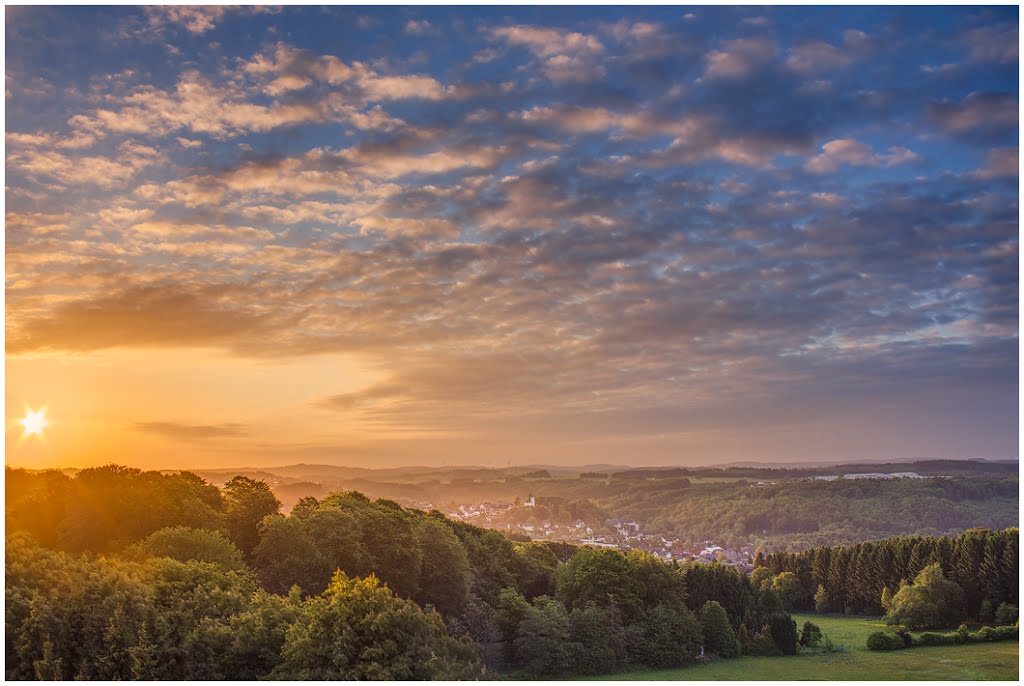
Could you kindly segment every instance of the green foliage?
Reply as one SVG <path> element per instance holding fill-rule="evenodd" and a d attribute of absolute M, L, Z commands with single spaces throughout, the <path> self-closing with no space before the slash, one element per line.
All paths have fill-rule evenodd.
<path fill-rule="evenodd" d="M 821 644 L 823 638 L 823 634 L 819 626 L 808 620 L 804 624 L 800 633 L 799 644 L 805 647 L 814 648 Z"/>
<path fill-rule="evenodd" d="M 570 627 L 568 614 L 563 603 L 541 596 L 527 610 L 517 629 L 514 642 L 516 661 L 528 676 L 536 678 L 550 677 L 566 673 L 571 665 Z"/>
<path fill-rule="evenodd" d="M 515 552 L 520 563 L 519 568 L 520 587 L 527 598 L 533 598 L 545 595 L 553 595 L 556 571 L 559 565 L 559 559 L 550 547 L 542 543 L 531 542 L 515 546 Z"/>
<path fill-rule="evenodd" d="M 881 614 L 888 609 L 903 579 L 913 579 L 928 566 L 937 564 L 947 579 L 962 588 L 961 598 L 954 601 L 970 616 L 979 616 L 984 608 L 996 608 L 1003 602 L 1013 603 L 1017 593 L 1017 557 L 1019 530 L 1014 528 L 998 531 L 971 529 L 956 537 L 934 537 L 906 536 L 836 548 L 815 548 L 798 553 L 773 553 L 764 557 L 763 564 L 775 573 L 792 572 L 801 584 L 792 607 L 828 612 L 844 611 L 868 614 Z"/>
<path fill-rule="evenodd" d="M 880 599 L 880 603 L 881 607 L 887 610 L 890 608 L 892 601 L 893 595 L 888 586 L 884 586 L 882 592 Z"/>
<path fill-rule="evenodd" d="M 180 526 L 217 530 L 222 527 L 224 506 L 219 490 L 192 473 L 163 474 L 155 471 L 146 472 L 115 465 L 82 470 L 73 480 L 57 472 L 29 473 L 23 470 L 6 470 L 7 481 L 5 506 L 8 533 L 23 531 L 48 547 L 77 552 L 84 551 L 106 552 L 119 550 L 165 527 Z"/>
<path fill-rule="evenodd" d="M 823 584 L 819 584 L 814 594 L 814 607 L 817 612 L 824 613 L 829 611 L 831 604 L 831 599 Z"/>
<path fill-rule="evenodd" d="M 988 626 L 982 627 L 977 633 L 969 634 L 969 640 L 976 641 L 988 641 L 1017 640 L 1019 635 L 1019 625 L 1010 625 L 1008 626 Z"/>
<path fill-rule="evenodd" d="M 129 547 L 126 551 L 127 556 L 142 559 L 148 557 L 167 557 L 180 561 L 187 561 L 191 560 L 215 564 L 224 571 L 247 571 L 240 550 L 219 532 L 181 526 L 159 529 L 142 541 Z"/>
<path fill-rule="evenodd" d="M 1018 623 L 1019 614 L 1018 606 L 1008 603 L 1002 603 L 996 610 L 994 617 L 996 624 L 1001 625 L 1009 625 Z"/>
<path fill-rule="evenodd" d="M 725 610 L 717 601 L 707 601 L 700 611 L 700 623 L 706 653 L 727 657 L 735 657 L 739 655 L 740 649 L 736 636 L 730 624 Z"/>
<path fill-rule="evenodd" d="M 775 576 L 771 584 L 771 588 L 778 596 L 784 610 L 791 610 L 801 590 L 800 581 L 794 573 L 788 571 L 784 571 Z"/>
<path fill-rule="evenodd" d="M 498 635 L 503 647 L 504 668 L 509 669 L 521 666 L 516 654 L 515 641 L 519 626 L 530 612 L 531 606 L 519 592 L 510 587 L 502 590 L 499 594 L 494 616 L 494 620 Z"/>
<path fill-rule="evenodd" d="M 730 618 L 730 623 L 736 628 L 741 622 L 745 622 L 750 626 L 760 626 L 767 617 L 760 610 L 757 597 L 748 577 L 735 568 L 715 563 L 709 564 L 689 563 L 682 568 L 686 594 L 686 603 L 692 612 L 699 612 L 706 602 L 710 600 L 716 601 L 723 607 Z"/>
<path fill-rule="evenodd" d="M 253 550 L 251 557 L 253 565 L 256 569 L 261 583 L 266 590 L 279 594 L 287 593 L 292 586 L 298 586 L 305 595 L 317 595 L 325 589 L 333 571 L 319 548 L 308 533 L 308 523 L 294 516 L 286 517 L 278 514 L 265 517 L 261 525 L 259 542 Z"/>
<path fill-rule="evenodd" d="M 617 551 L 609 550 L 584 549 L 559 569 L 557 579 L 557 598 L 570 608 L 590 603 L 602 606 L 614 603 L 622 613 L 625 621 L 630 622 L 638 618 L 642 612 L 641 590 L 637 578 L 633 575 L 629 558 Z"/>
<path fill-rule="evenodd" d="M 878 631 L 870 635 L 867 639 L 867 646 L 869 650 L 878 651 L 890 651 L 904 648 L 905 644 L 902 638 L 890 632 L 882 631 Z"/>
<path fill-rule="evenodd" d="M 751 584 L 755 590 L 759 591 L 764 588 L 770 588 L 774 579 L 774 574 L 770 568 L 763 566 L 757 566 L 752 572 L 750 578 Z"/>
<path fill-rule="evenodd" d="M 375 577 L 352 579 L 338 571 L 323 595 L 306 601 L 297 622 L 288 629 L 282 653 L 283 659 L 273 673 L 274 678 L 302 680 L 446 680 L 478 678 L 483 675 L 478 648 L 468 642 L 451 638 L 438 614 L 424 611 L 413 602 L 398 597 Z"/>
<path fill-rule="evenodd" d="M 956 625 L 965 618 L 963 590 L 957 584 L 946 579 L 938 563 L 934 563 L 925 567 L 916 577 L 913 585 L 905 586 L 893 597 L 886 619 L 886 623 L 904 625 L 911 629 L 941 628 Z"/>
<path fill-rule="evenodd" d="M 754 656 L 778 656 L 783 654 L 772 637 L 771 625 L 765 624 L 751 636 L 744 651 L 744 654 Z"/>
<path fill-rule="evenodd" d="M 776 646 L 783 655 L 795 655 L 797 651 L 798 637 L 796 622 L 787 614 L 777 614 L 770 618 L 769 625 L 772 639 Z"/>
<path fill-rule="evenodd" d="M 570 662 L 570 673 L 580 675 L 589 675 L 611 673 L 619 669 L 626 659 L 627 654 L 626 635 L 615 607 L 605 609 L 592 604 L 573 609 L 569 616 L 569 627 L 571 639 Z"/>
<path fill-rule="evenodd" d="M 259 528 L 265 517 L 279 513 L 280 503 L 266 482 L 242 476 L 235 476 L 224 485 L 223 492 L 226 505 L 225 512 L 225 522 L 230 538 L 247 557 L 259 543 Z"/>
<path fill-rule="evenodd" d="M 667 668 L 685 665 L 693 662 L 698 654 L 702 638 L 699 622 L 687 608 L 674 608 L 664 605 L 657 605 L 646 612 L 642 620 L 627 627 L 626 632 L 629 649 L 629 661 L 655 668 Z"/>
<path fill-rule="evenodd" d="M 424 518 L 419 524 L 416 533 L 420 556 L 418 591 L 414 598 L 420 604 L 433 606 L 444 615 L 455 615 L 463 612 L 468 598 L 471 580 L 468 555 L 459 540 L 446 525 L 434 519 Z"/>
<path fill-rule="evenodd" d="M 283 596 L 271 594 L 261 590 L 254 594 L 247 609 L 226 619 L 201 624 L 192 644 L 191 657 L 196 665 L 208 665 L 203 678 L 215 680 L 257 680 L 269 674 L 283 661 L 281 655 L 288 628 L 296 622 L 301 612 L 301 599 L 298 593 Z"/>

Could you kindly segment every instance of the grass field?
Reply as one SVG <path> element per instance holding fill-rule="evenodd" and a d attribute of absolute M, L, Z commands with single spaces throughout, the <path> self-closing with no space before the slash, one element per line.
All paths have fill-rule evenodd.
<path fill-rule="evenodd" d="M 878 619 L 872 619 L 810 615 L 793 615 L 799 627 L 810 618 L 837 645 L 843 645 L 845 650 L 841 653 L 787 657 L 749 657 L 711 662 L 682 669 L 627 672 L 599 678 L 611 680 L 879 680 L 1017 680 L 1019 672 L 1019 646 L 1018 641 L 915 648 L 890 652 L 873 652 L 866 649 L 866 640 L 868 635 L 885 627 Z"/>

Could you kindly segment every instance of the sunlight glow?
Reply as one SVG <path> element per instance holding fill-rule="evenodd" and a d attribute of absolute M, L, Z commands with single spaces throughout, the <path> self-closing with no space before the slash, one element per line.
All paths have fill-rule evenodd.
<path fill-rule="evenodd" d="M 36 411 L 26 408 L 26 412 L 25 417 L 18 421 L 23 426 L 24 436 L 31 436 L 36 435 L 41 436 L 48 423 L 46 416 L 46 408 L 44 407 Z"/>

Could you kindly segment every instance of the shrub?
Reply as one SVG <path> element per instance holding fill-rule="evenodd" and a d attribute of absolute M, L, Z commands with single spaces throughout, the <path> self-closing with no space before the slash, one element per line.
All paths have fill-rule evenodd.
<path fill-rule="evenodd" d="M 821 629 L 810 621 L 806 621 L 803 625 L 799 641 L 800 645 L 806 647 L 816 647 L 822 641 L 823 635 Z"/>
<path fill-rule="evenodd" d="M 961 642 L 959 634 L 944 634 L 933 632 L 926 632 L 919 635 L 915 641 L 915 645 L 928 646 L 951 645 L 957 644 Z"/>
<path fill-rule="evenodd" d="M 995 641 L 1017 639 L 1019 634 L 1019 626 L 987 626 L 982 628 L 977 632 L 970 635 L 970 640 L 975 641 Z"/>
<path fill-rule="evenodd" d="M 870 635 L 867 640 L 867 646 L 869 650 L 876 651 L 887 651 L 901 649 L 905 647 L 904 640 L 899 636 L 895 634 L 883 631 L 879 631 Z"/>
<path fill-rule="evenodd" d="M 755 633 L 750 639 L 745 649 L 746 654 L 753 656 L 777 656 L 782 654 L 771 637 L 771 629 L 769 625 L 764 625 L 761 630 Z"/>

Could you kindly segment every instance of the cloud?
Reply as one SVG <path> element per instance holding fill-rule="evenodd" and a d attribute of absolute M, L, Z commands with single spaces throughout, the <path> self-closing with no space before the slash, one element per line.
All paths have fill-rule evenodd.
<path fill-rule="evenodd" d="M 193 34 L 202 35 L 216 27 L 229 13 L 251 14 L 272 13 L 279 11 L 276 7 L 264 6 L 236 7 L 224 5 L 202 6 L 173 5 L 175 6 L 147 6 L 143 8 L 150 26 L 156 28 L 161 28 L 169 26 L 179 26 Z"/>
<path fill-rule="evenodd" d="M 996 137 L 1017 130 L 1018 126 L 1018 100 L 1016 94 L 986 91 L 975 91 L 959 102 L 948 100 L 930 103 L 928 107 L 928 112 L 933 121 L 948 133 L 959 135 L 971 135 L 986 138 Z"/>
<path fill-rule="evenodd" d="M 745 77 L 773 62 L 777 55 L 777 47 L 774 41 L 766 38 L 743 38 L 723 41 L 721 47 L 708 53 L 706 59 L 705 79 L 724 78 L 736 79 Z"/>
<path fill-rule="evenodd" d="M 909 149 L 897 146 L 890 147 L 887 154 L 877 154 L 866 144 L 853 139 L 837 139 L 823 144 L 821 153 L 807 160 L 804 166 L 807 171 L 817 174 L 835 173 L 842 164 L 857 166 L 892 166 L 919 161 L 921 157 Z"/>
<path fill-rule="evenodd" d="M 1010 178 L 1019 176 L 1019 156 L 1018 147 L 999 148 L 991 150 L 987 153 L 985 166 L 974 173 L 977 177 L 985 179 Z"/>
<path fill-rule="evenodd" d="M 1010 24 L 1002 24 L 979 27 L 969 30 L 964 34 L 963 40 L 967 44 L 970 54 L 970 58 L 973 62 L 980 63 L 1017 64 L 1019 59 L 1019 45 L 1018 28 Z"/>
<path fill-rule="evenodd" d="M 577 32 L 546 27 L 516 25 L 490 29 L 490 35 L 511 45 L 526 48 L 535 58 L 541 71 L 548 79 L 557 84 L 598 79 L 604 76 L 606 72 L 599 60 L 605 48 L 602 42 L 594 36 Z"/>
<path fill-rule="evenodd" d="M 430 22 L 426 20 L 417 20 L 411 19 L 404 25 L 404 32 L 407 34 L 417 35 L 433 33 L 434 32 L 434 28 Z"/>
<path fill-rule="evenodd" d="M 843 47 L 838 47 L 822 40 L 808 40 L 789 48 L 786 64 L 792 70 L 806 76 L 837 71 L 846 67 L 865 55 L 870 49 L 873 43 L 872 39 L 861 30 L 849 29 L 843 32 Z"/>
<path fill-rule="evenodd" d="M 314 404 L 325 409 L 347 411 L 384 400 L 399 398 L 405 396 L 410 390 L 404 385 L 392 383 L 385 383 L 376 385 L 355 393 L 348 393 L 331 396 L 318 401 Z"/>
<path fill-rule="evenodd" d="M 159 163 L 164 157 L 156 149 L 125 140 L 118 148 L 114 157 L 95 156 L 73 157 L 56 150 L 41 150 L 32 148 L 9 153 L 7 157 L 8 168 L 35 177 L 48 178 L 62 185 L 90 185 L 106 188 L 112 188 L 123 184 L 144 169 Z"/>
<path fill-rule="evenodd" d="M 237 437 L 246 435 L 246 425 L 233 423 L 212 425 L 198 425 L 156 421 L 149 422 L 136 422 L 131 426 L 136 430 L 159 435 L 176 440 L 192 441 L 226 437 Z"/>
<path fill-rule="evenodd" d="M 73 350 L 84 351 L 118 347 L 140 347 L 207 344 L 220 340 L 228 340 L 240 335 L 255 335 L 269 324 L 265 317 L 255 313 L 242 311 L 231 302 L 231 289 L 222 286 L 185 288 L 179 285 L 169 286 L 131 286 L 118 292 L 81 299 L 57 306 L 45 317 L 29 319 L 7 334 L 7 351 L 12 354 L 30 350 Z"/>

